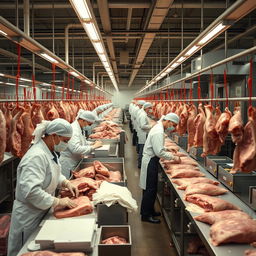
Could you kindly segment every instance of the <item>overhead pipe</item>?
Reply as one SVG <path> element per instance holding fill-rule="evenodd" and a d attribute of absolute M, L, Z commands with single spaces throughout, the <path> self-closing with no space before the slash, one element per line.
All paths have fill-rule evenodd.
<path fill-rule="evenodd" d="M 30 0 L 24 0 L 23 4 L 24 6 L 23 10 L 24 16 L 24 33 L 28 35 L 29 37 L 30 35 L 30 7 L 29 9 L 30 5 Z"/>
<path fill-rule="evenodd" d="M 101 87 L 103 90 L 103 78 L 106 77 L 110 77 L 108 75 L 102 74 L 101 77 Z"/>
<path fill-rule="evenodd" d="M 104 75 L 109 73 L 105 72 L 98 72 L 97 75 L 97 85 L 99 88 L 99 75 L 104 74 Z"/>
<path fill-rule="evenodd" d="M 93 65 L 93 82 L 95 85 L 95 79 L 96 81 L 95 77 L 96 79 L 95 74 L 95 67 L 98 66 L 102 66 L 104 65 L 100 62 L 94 62 Z"/>
<path fill-rule="evenodd" d="M 80 28 L 83 26 L 80 24 L 68 24 L 65 28 L 65 61 L 68 65 L 69 63 L 69 29 L 72 28 Z"/>

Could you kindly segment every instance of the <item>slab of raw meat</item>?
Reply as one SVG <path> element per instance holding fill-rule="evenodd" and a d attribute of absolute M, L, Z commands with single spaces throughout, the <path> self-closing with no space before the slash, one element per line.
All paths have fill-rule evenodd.
<path fill-rule="evenodd" d="M 110 173 L 109 175 L 109 170 L 99 161 L 94 161 L 93 163 L 96 173 L 99 174 L 103 175 L 107 177 L 109 177 Z"/>
<path fill-rule="evenodd" d="M 122 178 L 120 171 L 110 171 L 109 174 L 110 174 L 109 178 L 110 182 L 120 182 Z"/>
<path fill-rule="evenodd" d="M 188 185 L 185 191 L 185 196 L 191 195 L 194 194 L 201 194 L 214 196 L 221 195 L 227 192 L 228 190 L 225 189 L 212 184 L 204 183 L 195 183 L 197 184 L 192 184 Z"/>
<path fill-rule="evenodd" d="M 86 196 L 82 196 L 74 199 L 73 200 L 78 206 L 74 208 L 70 209 L 69 208 L 63 209 L 58 209 L 57 206 L 54 210 L 54 216 L 57 218 L 63 218 L 79 216 L 88 214 L 92 212 L 93 211 L 93 207 L 88 197 Z"/>
<path fill-rule="evenodd" d="M 187 152 L 189 152 L 190 148 L 191 147 L 192 147 L 194 143 L 194 139 L 196 131 L 195 123 L 195 119 L 197 115 L 197 110 L 195 105 L 193 103 L 189 108 L 188 110 L 189 114 L 188 116 L 187 125 L 188 141 Z"/>
<path fill-rule="evenodd" d="M 227 210 L 240 210 L 239 208 L 228 202 L 224 200 L 217 197 L 207 196 L 209 195 L 196 194 L 192 194 L 194 195 L 190 195 L 186 196 L 185 200 L 189 202 L 193 203 L 199 206 L 204 209 L 205 212 L 211 212 Z"/>
<path fill-rule="evenodd" d="M 188 185 L 200 183 L 206 183 L 216 185 L 220 184 L 218 183 L 220 182 L 216 181 L 203 177 L 197 177 L 193 178 L 189 178 L 175 179 L 171 180 L 176 184 L 180 186 L 176 187 L 181 190 L 185 190 Z"/>
<path fill-rule="evenodd" d="M 172 172 L 171 171 L 179 170 L 183 170 L 186 171 L 184 170 L 190 171 L 188 170 L 200 171 L 200 169 L 198 167 L 190 165 L 178 164 L 164 164 L 165 170 L 168 174 L 168 171 Z"/>
<path fill-rule="evenodd" d="M 231 118 L 229 122 L 228 131 L 232 136 L 232 141 L 236 144 L 242 141 L 243 135 L 243 123 L 241 115 L 241 111 L 240 107 L 236 107 L 234 111 L 234 115 Z"/>
<path fill-rule="evenodd" d="M 206 105 L 205 108 L 206 118 L 204 126 L 203 141 L 203 152 L 201 156 L 204 157 L 210 154 L 212 155 L 216 155 L 220 150 L 221 146 L 221 144 L 218 133 L 217 133 L 215 128 L 216 124 L 216 120 L 213 114 L 213 107 L 210 105 Z"/>
<path fill-rule="evenodd" d="M 182 178 L 197 177 L 201 177 L 205 176 L 204 174 L 199 171 L 195 170 L 172 170 L 170 174 L 171 176 L 171 178 Z"/>
<path fill-rule="evenodd" d="M 6 125 L 6 120 L 4 115 L 2 111 L 0 109 L 0 165 L 4 158 L 4 155 L 6 147 L 6 143 L 7 137 L 6 132 L 7 134 Z"/>
<path fill-rule="evenodd" d="M 96 174 L 95 177 L 96 181 L 105 181 L 103 180 L 110 182 L 110 179 L 107 177 L 101 174 Z"/>
<path fill-rule="evenodd" d="M 195 220 L 210 224 L 211 225 L 219 221 L 226 220 L 234 218 L 240 219 L 241 221 L 244 219 L 251 219 L 251 217 L 247 214 L 244 212 L 237 210 L 223 210 L 225 211 L 213 212 L 207 212 L 202 214 L 195 217 L 194 218 Z"/>
<path fill-rule="evenodd" d="M 214 116 L 216 123 L 217 123 L 222 113 L 221 112 L 220 107 L 218 104 L 215 109 L 215 113 Z"/>
<path fill-rule="evenodd" d="M 95 176 L 95 170 L 94 166 L 89 166 L 91 167 L 84 168 L 78 171 L 74 171 L 72 172 L 75 178 L 86 177 L 90 178 L 94 178 Z"/>
<path fill-rule="evenodd" d="M 244 256 L 256 256 L 256 250 L 247 250 L 244 252 Z"/>
<path fill-rule="evenodd" d="M 203 145 L 203 136 L 205 120 L 206 118 L 202 104 L 199 104 L 198 111 L 198 113 L 196 117 L 194 122 L 195 128 L 195 134 L 194 141 L 193 145 L 196 147 L 202 147 Z"/>
<path fill-rule="evenodd" d="M 176 129 L 179 135 L 181 136 L 186 133 L 187 127 L 188 113 L 187 104 L 184 104 L 183 107 L 181 114 L 179 115 L 180 119 L 180 121 Z"/>
<path fill-rule="evenodd" d="M 185 156 L 184 157 L 180 157 L 181 163 L 178 164 L 183 165 L 187 165 L 198 166 L 198 163 L 194 160 L 189 157 Z M 161 161 L 164 164 L 166 164 L 170 165 L 175 164 L 174 161 L 170 160 L 165 160 Z"/>
<path fill-rule="evenodd" d="M 36 128 L 37 124 L 41 123 L 44 119 L 44 118 L 41 108 L 42 108 L 41 104 L 37 104 L 35 102 L 32 106 L 31 115 L 32 125 L 33 123 L 34 128 Z"/>
<path fill-rule="evenodd" d="M 58 112 L 55 107 L 53 103 L 50 109 L 46 115 L 47 120 L 53 120 L 57 118 L 59 118 L 59 116 Z"/>
<path fill-rule="evenodd" d="M 34 252 L 28 252 L 21 255 L 22 256 L 87 256 L 84 253 L 80 252 L 71 252 L 59 253 L 48 251 L 38 251 Z"/>
<path fill-rule="evenodd" d="M 228 108 L 225 108 L 225 110 L 220 116 L 217 122 L 215 127 L 216 131 L 219 136 L 219 139 L 222 144 L 224 144 L 226 136 L 227 136 L 228 132 L 229 121 L 230 121 L 232 115 Z"/>
<path fill-rule="evenodd" d="M 233 219 L 225 220 L 217 222 L 211 226 L 210 231 L 211 243 L 215 246 L 217 246 L 221 244 L 234 243 L 251 243 L 255 241 L 256 241 L 256 222 L 255 220 L 247 219 L 243 219 L 235 218 L 237 219 Z"/>
<path fill-rule="evenodd" d="M 111 237 L 110 237 L 106 239 L 101 241 L 101 244 L 127 244 L 127 242 L 125 238 L 118 236 L 113 236 Z"/>

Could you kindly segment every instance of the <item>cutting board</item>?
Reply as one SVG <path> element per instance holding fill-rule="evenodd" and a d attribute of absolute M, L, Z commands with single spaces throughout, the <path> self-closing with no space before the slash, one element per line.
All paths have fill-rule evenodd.
<path fill-rule="evenodd" d="M 35 239 L 35 243 L 40 244 L 40 249 L 53 249 L 57 251 L 71 251 L 69 250 L 92 251 L 94 236 L 96 228 L 95 218 L 87 219 L 71 219 L 67 218 L 62 220 L 46 220 L 38 234 Z"/>

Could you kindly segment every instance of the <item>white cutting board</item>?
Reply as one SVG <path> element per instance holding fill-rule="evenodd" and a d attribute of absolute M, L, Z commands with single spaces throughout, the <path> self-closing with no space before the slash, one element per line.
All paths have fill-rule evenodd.
<path fill-rule="evenodd" d="M 103 145 L 100 147 L 94 150 L 97 151 L 109 151 L 110 147 L 110 144 L 106 144 L 104 145 Z"/>
<path fill-rule="evenodd" d="M 50 248 L 57 250 L 80 250 L 84 251 L 86 250 L 90 251 L 92 247 L 92 243 L 94 234 L 96 229 L 96 224 L 94 218 L 90 219 L 71 219 L 67 218 L 62 220 L 46 220 L 38 234 L 35 239 L 36 243 L 41 245 L 41 249 L 45 249 Z"/>

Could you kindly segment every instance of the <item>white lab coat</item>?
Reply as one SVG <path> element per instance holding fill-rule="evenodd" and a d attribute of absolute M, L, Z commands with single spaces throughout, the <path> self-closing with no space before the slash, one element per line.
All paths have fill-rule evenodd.
<path fill-rule="evenodd" d="M 134 128 L 136 131 L 137 133 L 137 120 L 138 114 L 141 109 L 137 106 L 135 106 L 133 113 L 134 124 Z"/>
<path fill-rule="evenodd" d="M 139 115 L 137 119 L 138 127 L 137 125 L 138 133 L 138 143 L 141 144 L 145 144 L 147 135 L 151 128 L 147 114 L 144 110 L 142 110 Z"/>
<path fill-rule="evenodd" d="M 62 174 L 67 178 L 71 177 L 70 176 L 70 171 L 74 169 L 82 158 L 86 155 L 90 154 L 93 150 L 93 147 L 91 146 L 93 143 L 86 140 L 85 136 L 82 134 L 82 130 L 77 120 L 76 120 L 71 124 L 73 131 L 73 133 L 71 138 L 68 143 L 68 146 L 66 150 L 60 153 L 60 161 L 62 168 Z"/>
<path fill-rule="evenodd" d="M 166 159 L 171 160 L 173 159 L 173 155 L 169 152 L 165 150 L 164 145 L 164 130 L 163 126 L 162 121 L 158 121 L 156 125 L 151 129 L 149 133 L 144 146 L 142 162 L 141 168 L 140 179 L 140 187 L 145 190 L 146 189 L 147 171 L 148 165 L 150 161 L 151 158 L 157 156 L 157 157 Z"/>
<path fill-rule="evenodd" d="M 61 166 L 54 161 L 54 156 L 53 155 L 43 140 L 41 140 L 32 146 L 23 157 L 17 169 L 16 199 L 15 199 L 12 212 L 10 231 L 8 241 L 8 256 L 16 256 L 26 241 L 38 226 L 42 219 L 54 202 L 54 196 L 56 188 L 61 186 L 65 178 L 61 173 Z"/>

